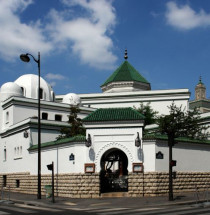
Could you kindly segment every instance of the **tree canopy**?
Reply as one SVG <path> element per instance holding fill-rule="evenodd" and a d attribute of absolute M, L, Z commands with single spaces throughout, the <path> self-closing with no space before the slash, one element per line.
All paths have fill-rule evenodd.
<path fill-rule="evenodd" d="M 186 110 L 181 107 L 183 106 L 177 107 L 173 102 L 169 107 L 169 115 L 163 115 L 159 117 L 158 118 L 157 123 L 159 126 L 159 130 L 161 134 L 165 134 L 172 139 L 179 137 L 187 137 L 191 139 L 207 139 L 207 132 L 206 134 L 207 127 L 203 126 L 201 123 L 201 118 L 199 113 L 197 109 L 185 111 Z"/>
<path fill-rule="evenodd" d="M 76 107 L 72 106 L 71 108 L 70 106 L 70 113 L 69 117 L 68 122 L 69 123 L 71 127 L 69 128 L 62 128 L 60 132 L 62 133 L 56 138 L 59 139 L 66 138 L 75 136 L 80 135 L 85 135 L 86 130 L 85 129 L 83 126 L 82 121 L 81 119 L 77 117 L 77 116 L 80 111 L 78 107 Z"/>
<path fill-rule="evenodd" d="M 156 121 L 158 112 L 153 110 L 150 105 L 150 103 L 148 103 L 145 105 L 142 103 L 140 103 L 140 107 L 136 108 L 135 106 L 135 108 L 137 111 L 145 116 L 145 126 L 147 125 L 154 124 Z"/>

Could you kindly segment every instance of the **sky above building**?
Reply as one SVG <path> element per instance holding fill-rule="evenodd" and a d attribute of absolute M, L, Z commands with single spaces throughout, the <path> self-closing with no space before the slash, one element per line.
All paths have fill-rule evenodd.
<path fill-rule="evenodd" d="M 49 0 L 0 0 L 0 70 L 1 74 L 0 85 L 6 82 L 15 81 L 19 76 L 30 73 L 37 74 L 37 64 L 32 59 L 30 63 L 23 63 L 18 56 L 23 53 L 31 53 L 36 59 L 41 52 L 41 76 L 53 87 L 55 94 L 80 93 L 101 93 L 100 87 L 106 80 L 124 61 L 124 50 L 128 49 L 128 60 L 151 84 L 152 90 L 169 89 L 188 88 L 192 94 L 191 99 L 194 99 L 194 89 L 199 80 L 200 75 L 207 89 L 207 98 L 210 98 L 210 0 L 178 0 L 174 1 L 162 0 Z"/>

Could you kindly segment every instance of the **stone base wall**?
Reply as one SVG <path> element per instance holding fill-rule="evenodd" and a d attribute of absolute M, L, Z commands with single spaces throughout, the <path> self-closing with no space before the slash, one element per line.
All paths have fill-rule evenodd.
<path fill-rule="evenodd" d="M 128 183 L 128 192 L 129 196 L 133 197 L 144 196 L 156 196 L 165 195 L 168 193 L 169 179 L 168 173 L 164 172 L 149 172 L 145 173 L 131 173 L 129 174 Z M 210 172 L 177 172 L 176 175 L 176 179 L 173 179 L 173 193 L 188 192 L 193 192 L 197 189 L 196 188 L 200 191 L 204 191 L 210 188 Z"/>
<path fill-rule="evenodd" d="M 61 174 L 54 176 L 54 186 L 55 196 L 75 198 L 98 198 L 100 194 L 100 183 L 99 174 Z M 14 173 L 12 174 L 5 174 L 7 178 L 6 181 L 6 187 L 2 188 L 6 191 L 10 190 L 11 192 L 15 192 L 31 194 L 37 194 L 37 176 L 30 175 L 30 173 Z M 42 195 L 46 195 L 45 185 L 51 185 L 52 179 L 52 175 L 42 175 L 41 182 L 41 187 Z M 0 187 L 3 187 L 4 174 L 0 174 Z M 17 187 L 17 180 L 19 180 L 19 187 Z"/>
<path fill-rule="evenodd" d="M 55 187 L 55 196 L 75 198 L 100 198 L 100 177 L 98 173 L 93 174 L 63 174 L 55 175 L 54 179 Z M 168 185 L 169 181 L 168 177 L 168 173 L 164 172 L 149 172 L 145 173 L 129 173 L 128 178 L 128 196 L 132 197 L 149 196 L 153 196 L 166 195 L 168 192 Z M 197 186 L 199 191 L 204 191 L 210 188 L 210 172 L 177 172 L 176 177 L 173 181 L 173 189 L 174 193 L 187 192 L 194 192 Z M 28 172 L 23 173 L 0 174 L 0 187 L 3 187 L 4 175 L 6 175 L 6 185 L 3 189 L 7 191 L 10 189 L 11 192 L 17 192 L 31 194 L 37 194 L 37 176 L 32 175 Z M 45 185 L 51 185 L 51 174 L 47 175 L 42 175 L 42 195 L 46 195 L 45 189 Z"/>

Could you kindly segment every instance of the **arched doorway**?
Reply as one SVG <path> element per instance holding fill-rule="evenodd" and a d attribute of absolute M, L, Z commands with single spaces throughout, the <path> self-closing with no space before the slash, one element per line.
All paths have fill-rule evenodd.
<path fill-rule="evenodd" d="M 100 174 L 101 186 L 101 193 L 108 192 L 124 192 L 128 191 L 128 169 L 127 171 L 128 163 L 128 159 L 125 153 L 119 149 L 113 148 L 104 153 L 101 160 L 101 170 Z"/>

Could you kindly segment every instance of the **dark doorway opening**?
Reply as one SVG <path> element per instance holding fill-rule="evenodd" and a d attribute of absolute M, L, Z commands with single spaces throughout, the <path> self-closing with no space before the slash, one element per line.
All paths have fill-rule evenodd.
<path fill-rule="evenodd" d="M 128 169 L 127 171 L 128 164 L 128 160 L 126 154 L 122 151 L 118 149 L 110 149 L 102 156 L 101 163 L 100 182 L 101 180 L 101 193 L 110 192 L 127 192 L 128 190 Z"/>

